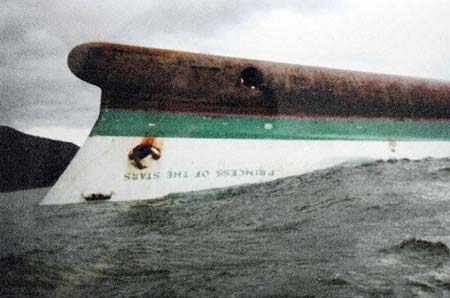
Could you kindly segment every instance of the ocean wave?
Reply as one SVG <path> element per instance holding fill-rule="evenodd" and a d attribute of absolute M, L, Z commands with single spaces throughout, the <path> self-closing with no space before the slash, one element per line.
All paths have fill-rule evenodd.
<path fill-rule="evenodd" d="M 123 297 L 420 297 L 440 297 L 449 293 L 450 275 L 449 182 L 450 159 L 425 159 L 418 161 L 409 160 L 367 161 L 347 164 L 299 176 L 285 178 L 261 184 L 171 195 L 156 201 L 90 203 L 56 206 L 39 206 L 38 202 L 45 195 L 46 189 L 1 194 L 0 258 L 1 278 L 0 297 L 110 296 Z"/>

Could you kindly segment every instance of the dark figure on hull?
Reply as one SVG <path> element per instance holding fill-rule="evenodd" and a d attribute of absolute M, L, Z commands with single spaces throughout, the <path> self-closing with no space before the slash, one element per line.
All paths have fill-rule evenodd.
<path fill-rule="evenodd" d="M 151 155 L 154 160 L 158 160 L 161 156 L 161 153 L 159 149 L 152 144 L 148 143 L 142 143 L 137 146 L 130 152 L 128 156 L 134 166 L 141 170 L 148 167 L 143 164 L 142 165 L 142 160 L 148 156 L 149 155 Z"/>

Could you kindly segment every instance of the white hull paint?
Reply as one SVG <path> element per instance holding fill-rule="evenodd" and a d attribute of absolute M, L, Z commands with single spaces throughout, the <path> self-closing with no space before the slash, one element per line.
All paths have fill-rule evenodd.
<path fill-rule="evenodd" d="M 160 198 L 169 194 L 263 182 L 304 173 L 337 165 L 344 162 L 402 158 L 417 159 L 429 157 L 440 158 L 450 156 L 450 141 L 401 141 L 397 142 L 379 141 L 329 141 L 307 140 L 261 140 L 186 138 L 161 138 L 157 140 L 162 148 L 162 157 L 158 160 L 152 160 L 148 156 L 144 161 L 149 167 L 140 171 L 129 162 L 128 155 L 129 151 L 141 142 L 142 137 L 121 137 L 96 136 L 90 137 L 52 189 L 43 200 L 42 204 L 58 204 L 77 203 L 85 201 L 84 197 L 93 194 L 111 194 L 111 201 L 143 200 Z"/>

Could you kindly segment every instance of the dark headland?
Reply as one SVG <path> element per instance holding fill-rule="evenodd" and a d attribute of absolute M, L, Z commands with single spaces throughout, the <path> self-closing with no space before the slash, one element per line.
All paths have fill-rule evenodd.
<path fill-rule="evenodd" d="M 32 188 L 44 187 L 52 185 L 65 169 L 80 147 L 75 144 L 28 135 L 7 126 L 0 126 L 0 192 L 22 190 Z"/>

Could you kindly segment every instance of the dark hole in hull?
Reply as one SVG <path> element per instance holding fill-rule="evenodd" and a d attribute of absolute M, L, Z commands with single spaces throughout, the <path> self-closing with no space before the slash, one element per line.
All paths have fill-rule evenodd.
<path fill-rule="evenodd" d="M 261 87 L 263 83 L 264 77 L 263 73 L 258 69 L 252 66 L 246 68 L 241 71 L 241 81 L 244 86 L 248 87 L 253 89 Z"/>

